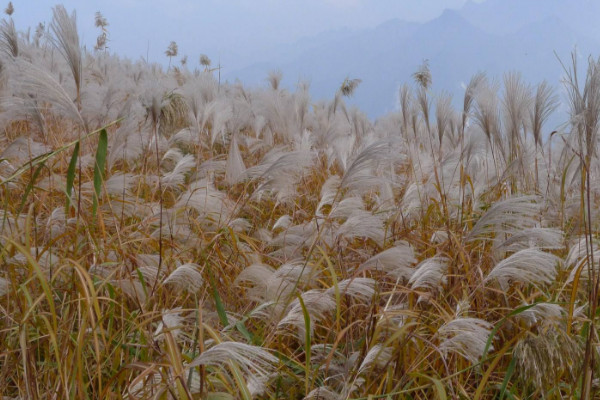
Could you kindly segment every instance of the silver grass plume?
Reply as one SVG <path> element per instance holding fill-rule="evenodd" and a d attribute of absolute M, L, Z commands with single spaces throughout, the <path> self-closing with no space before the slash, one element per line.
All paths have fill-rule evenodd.
<path fill-rule="evenodd" d="M 411 117 L 412 103 L 412 94 L 411 90 L 409 86 L 405 84 L 401 88 L 399 94 L 399 101 L 400 109 L 402 117 L 402 133 L 406 139 L 408 136 L 408 129 Z"/>
<path fill-rule="evenodd" d="M 311 336 L 317 322 L 318 324 L 326 315 L 334 311 L 336 307 L 336 303 L 333 292 L 317 289 L 312 289 L 301 294 L 305 306 L 310 318 L 310 324 Z M 304 342 L 306 330 L 304 312 L 302 307 L 298 299 L 294 299 L 290 305 L 285 317 L 279 321 L 278 326 L 279 328 L 289 325 L 296 327 L 298 331 L 298 339 Z"/>
<path fill-rule="evenodd" d="M 327 206 L 332 206 L 338 195 L 339 194 L 341 179 L 338 175 L 332 175 L 326 180 L 321 189 L 320 200 L 315 211 L 315 215 L 319 217 L 325 217 L 324 211 L 323 209 Z"/>
<path fill-rule="evenodd" d="M 201 65 L 206 69 L 210 68 L 211 65 L 211 61 L 209 57 L 205 54 L 201 54 L 199 59 L 200 65 Z"/>
<path fill-rule="evenodd" d="M 347 168 L 340 183 L 341 188 L 361 189 L 377 186 L 383 179 L 375 174 L 375 169 L 381 164 L 385 162 L 397 161 L 398 154 L 394 150 L 394 142 L 389 140 L 377 141 L 369 145 L 359 152 Z"/>
<path fill-rule="evenodd" d="M 551 327 L 543 328 L 538 334 L 530 333 L 516 344 L 513 350 L 513 356 L 516 360 L 516 372 L 525 384 L 534 386 L 543 392 L 556 382 L 565 372 L 571 380 L 575 381 L 581 367 L 582 357 L 582 347 L 576 336 L 571 336 L 560 327 Z"/>
<path fill-rule="evenodd" d="M 168 188 L 183 187 L 185 182 L 185 177 L 196 165 L 195 157 L 191 154 L 187 154 L 180 159 L 175 166 L 172 171 L 162 176 L 161 181 L 163 189 Z"/>
<path fill-rule="evenodd" d="M 227 159 L 225 180 L 229 185 L 236 183 L 243 174 L 246 169 L 239 147 L 237 139 L 237 135 L 233 135 L 231 141 Z"/>
<path fill-rule="evenodd" d="M 485 235 L 492 233 L 500 234 L 505 233 L 517 232 L 525 228 L 534 226 L 536 221 L 534 216 L 538 215 L 541 207 L 537 196 L 516 196 L 500 201 L 495 202 L 479 219 L 467 236 L 467 240 L 473 240 L 480 239 Z"/>
<path fill-rule="evenodd" d="M 11 18 L 9 21 L 3 19 L 0 23 L 0 49 L 6 56 L 10 57 L 15 58 L 19 56 L 19 43 L 18 36 L 17 32 L 15 28 L 14 22 Z"/>
<path fill-rule="evenodd" d="M 85 123 L 76 104 L 72 100 L 70 96 L 62 86 L 50 75 L 45 71 L 22 59 L 16 59 L 14 63 L 9 64 L 9 72 L 12 77 L 11 85 L 14 85 L 13 91 L 17 97 L 6 98 L 4 96 L 3 101 L 4 106 L 33 107 L 39 107 L 39 103 L 48 103 L 52 105 L 53 109 L 59 112 L 64 116 L 85 127 Z M 31 102 L 30 94 L 35 94 L 36 102 Z"/>
<path fill-rule="evenodd" d="M 567 284 L 573 281 L 578 273 L 580 274 L 580 279 L 584 279 L 586 280 L 590 278 L 590 274 L 586 273 L 580 273 L 582 269 L 583 271 L 590 270 L 590 262 L 592 257 L 588 257 L 588 255 L 592 255 L 594 260 L 594 268 L 598 270 L 598 260 L 600 260 L 600 246 L 596 240 L 589 242 L 589 238 L 581 237 L 573 243 L 570 248 L 565 261 L 565 266 L 571 271 L 565 283 Z"/>
<path fill-rule="evenodd" d="M 10 288 L 10 281 L 7 280 L 7 279 L 0 277 L 0 297 L 4 296 L 5 295 L 9 292 Z"/>
<path fill-rule="evenodd" d="M 554 94 L 551 86 L 545 80 L 537 86 L 537 87 L 532 106 L 530 110 L 529 117 L 534 140 L 537 146 L 542 145 L 542 129 L 544 124 L 552 113 L 558 106 L 558 99 Z"/>
<path fill-rule="evenodd" d="M 429 60 L 425 59 L 418 69 L 413 75 L 413 78 L 418 85 L 422 88 L 426 90 L 431 86 L 432 82 L 432 77 L 431 72 L 429 66 Z"/>
<path fill-rule="evenodd" d="M 368 371 L 375 367 L 382 368 L 391 360 L 392 356 L 393 348 L 389 347 L 385 347 L 380 344 L 376 344 L 368 351 L 360 365 L 358 369 L 358 374 L 363 374 Z"/>
<path fill-rule="evenodd" d="M 597 154 L 597 141 L 600 124 L 600 61 L 595 61 L 591 56 L 588 60 L 588 68 L 583 87 L 581 89 L 577 73 L 577 56 L 574 52 L 572 55 L 572 69 L 564 68 L 566 77 L 563 82 L 567 91 L 569 102 L 571 118 L 572 132 L 575 133 L 581 155 L 585 157 L 591 157 Z"/>
<path fill-rule="evenodd" d="M 481 83 L 485 82 L 486 78 L 484 72 L 479 72 L 473 76 L 466 87 L 464 96 L 463 101 L 462 122 L 461 129 L 461 133 L 464 134 L 464 130 L 467 124 L 467 120 L 471 112 L 477 93 L 477 91 Z"/>
<path fill-rule="evenodd" d="M 177 308 L 169 310 L 165 310 L 161 312 L 161 320 L 156 329 L 153 335 L 156 340 L 162 341 L 165 337 L 165 333 L 169 332 L 173 337 L 176 341 L 181 332 L 185 318 L 181 315 L 182 311 L 181 307 L 177 307 Z"/>
<path fill-rule="evenodd" d="M 358 271 L 373 270 L 381 271 L 395 278 L 404 280 L 406 281 L 411 278 L 415 270 L 414 265 L 416 261 L 412 247 L 406 242 L 400 242 L 395 244 L 395 246 L 383 251 L 369 259 L 360 266 Z"/>
<path fill-rule="evenodd" d="M 441 146 L 444 135 L 450 129 L 450 125 L 452 121 L 453 115 L 452 100 L 452 96 L 447 93 L 442 93 L 438 98 L 436 104 L 436 121 L 438 134 L 438 138 L 440 146 Z"/>
<path fill-rule="evenodd" d="M 517 252 L 496 264 L 485 279 L 485 283 L 494 279 L 498 281 L 503 289 L 508 289 L 510 282 L 517 282 L 527 284 L 531 284 L 537 287 L 541 285 L 547 285 L 553 282 L 557 273 L 557 267 L 561 260 L 555 255 L 541 251 L 535 248 L 529 248 Z"/>
<path fill-rule="evenodd" d="M 186 290 L 191 293 L 198 293 L 202 288 L 204 282 L 201 273 L 202 268 L 198 265 L 193 263 L 186 263 L 176 268 L 163 282 L 164 285 L 171 285 L 180 290 Z"/>
<path fill-rule="evenodd" d="M 533 306 L 519 313 L 517 317 L 526 322 L 529 327 L 537 324 L 551 326 L 549 325 L 559 326 L 564 320 L 566 310 L 561 305 L 552 303 L 538 303 Z M 522 305 L 526 306 L 527 304 Z"/>
<path fill-rule="evenodd" d="M 242 270 L 233 283 L 238 284 L 243 282 L 248 283 L 254 286 L 248 292 L 250 299 L 263 302 L 271 301 L 277 303 L 286 303 L 296 287 L 302 288 L 308 283 L 313 272 L 311 264 L 306 265 L 303 260 L 298 260 L 281 265 L 277 270 L 265 264 L 254 264 Z"/>
<path fill-rule="evenodd" d="M 379 246 L 383 246 L 385 239 L 385 230 L 383 224 L 384 222 L 381 216 L 370 212 L 359 210 L 351 215 L 336 231 L 336 236 L 351 240 L 355 238 L 369 238 L 376 242 Z"/>
<path fill-rule="evenodd" d="M 352 79 L 346 78 L 339 89 L 341 94 L 346 97 L 351 97 L 358 86 L 362 81 L 361 79 Z"/>
<path fill-rule="evenodd" d="M 498 88 L 497 84 L 489 84 L 485 78 L 482 78 L 482 81 L 477 85 L 476 106 L 473 115 L 475 122 L 485 134 L 490 144 L 495 143 L 503 151 L 501 136 L 499 101 L 497 94 Z"/>
<path fill-rule="evenodd" d="M 268 82 L 272 89 L 275 91 L 279 90 L 280 83 L 282 79 L 283 76 L 281 71 L 279 70 L 276 70 L 269 72 L 267 79 Z"/>
<path fill-rule="evenodd" d="M 476 318 L 460 317 L 446 323 L 439 328 L 437 334 L 440 339 L 439 350 L 443 353 L 453 352 L 458 354 L 470 361 L 473 365 L 477 363 L 485 350 L 489 336 L 493 327 L 492 323 Z M 494 348 L 490 346 L 490 350 Z"/>
<path fill-rule="evenodd" d="M 416 268 L 409 280 L 410 288 L 417 289 L 422 289 L 439 290 L 442 284 L 447 280 L 445 275 L 448 267 L 449 258 L 438 255 L 433 257 L 423 260 Z"/>
<path fill-rule="evenodd" d="M 303 400 L 341 400 L 346 399 L 346 397 L 333 391 L 333 390 L 326 386 L 321 386 L 309 392 L 307 396 L 305 396 Z"/>
<path fill-rule="evenodd" d="M 376 281 L 370 278 L 350 278 L 339 282 L 337 288 L 341 294 L 346 295 L 364 303 L 365 304 L 370 304 L 375 295 L 375 291 Z M 334 295 L 336 291 L 335 285 L 326 290 L 327 293 Z"/>
<path fill-rule="evenodd" d="M 504 76 L 504 90 L 503 103 L 506 119 L 506 128 L 508 131 L 508 138 L 511 161 L 516 159 L 519 146 L 521 146 L 524 140 L 520 133 L 523 126 L 526 121 L 527 115 L 525 114 L 529 108 L 531 100 L 530 87 L 524 84 L 519 73 L 509 73 Z"/>
<path fill-rule="evenodd" d="M 63 5 L 59 5 L 53 8 L 53 19 L 50 25 L 50 29 L 54 35 L 51 40 L 62 55 L 66 61 L 72 73 L 76 89 L 76 103 L 79 110 L 81 98 L 80 98 L 82 79 L 82 57 L 76 23 L 76 13 L 74 10 L 70 17 Z"/>
<path fill-rule="evenodd" d="M 533 227 L 535 228 L 526 228 L 522 230 L 514 232 L 510 237 L 499 244 L 498 249 L 513 252 L 533 247 L 541 249 L 551 250 L 555 250 L 564 248 L 564 239 L 565 235 L 563 231 L 559 229 Z"/>
<path fill-rule="evenodd" d="M 278 359 L 261 347 L 231 341 L 217 344 L 204 352 L 199 356 L 189 363 L 187 367 L 191 368 L 202 365 L 207 366 L 215 366 L 222 369 L 228 364 L 232 363 L 236 365 L 244 372 L 246 376 L 256 376 L 262 378 L 268 378 L 271 373 L 275 370 L 278 363 Z"/>

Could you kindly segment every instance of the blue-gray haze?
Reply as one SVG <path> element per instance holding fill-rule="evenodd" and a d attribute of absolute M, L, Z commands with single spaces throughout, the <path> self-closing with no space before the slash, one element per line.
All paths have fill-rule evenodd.
<path fill-rule="evenodd" d="M 598 56 L 600 49 L 600 25 L 593 20 L 600 12 L 600 2 L 588 0 L 488 0 L 481 2 L 458 0 L 302 0 L 177 0 L 173 1 L 147 0 L 111 0 L 82 2 L 70 0 L 63 2 L 68 9 L 77 9 L 79 30 L 87 47 L 91 49 L 99 32 L 94 26 L 94 12 L 101 11 L 109 22 L 109 50 L 134 59 L 143 58 L 152 62 L 169 63 L 163 52 L 172 39 L 179 44 L 179 54 L 176 61 L 188 54 L 188 68 L 197 68 L 199 54 L 207 54 L 215 65 L 222 64 L 222 79 L 232 81 L 239 79 L 249 85 L 264 85 L 268 72 L 277 68 L 284 74 L 283 84 L 291 89 L 300 81 L 308 81 L 314 98 L 330 98 L 346 77 L 363 79 L 351 102 L 374 118 L 394 109 L 400 84 L 411 81 L 411 75 L 425 59 L 429 60 L 434 82 L 433 92 L 447 91 L 457 99 L 461 97 L 464 85 L 475 72 L 484 71 L 491 77 L 501 79 L 503 73 L 512 70 L 520 71 L 526 81 L 535 84 L 546 78 L 558 91 L 563 70 L 557 56 L 566 62 L 575 46 L 582 59 L 589 55 Z M 53 1 L 16 0 L 14 17 L 18 30 L 50 19 Z"/>

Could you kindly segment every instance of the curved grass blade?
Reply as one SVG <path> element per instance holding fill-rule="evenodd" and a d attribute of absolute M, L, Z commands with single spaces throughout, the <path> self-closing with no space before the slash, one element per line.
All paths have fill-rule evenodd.
<path fill-rule="evenodd" d="M 80 143 L 78 140 L 74 147 L 74 148 L 69 165 L 67 173 L 66 188 L 67 199 L 66 206 L 66 214 L 67 216 L 71 205 L 71 198 L 75 177 L 78 157 L 79 155 Z"/>
<path fill-rule="evenodd" d="M 94 192 L 93 205 L 92 212 L 94 216 L 96 215 L 99 199 L 102 187 L 102 182 L 104 179 L 104 173 L 106 162 L 107 150 L 108 142 L 106 129 L 102 129 L 100 132 L 97 150 L 95 159 L 94 176 L 93 175 Z"/>

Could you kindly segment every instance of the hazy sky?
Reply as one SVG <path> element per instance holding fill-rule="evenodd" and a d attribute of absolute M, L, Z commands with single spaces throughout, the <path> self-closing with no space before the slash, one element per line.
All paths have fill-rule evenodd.
<path fill-rule="evenodd" d="M 423 21 L 436 17 L 446 8 L 456 8 L 462 6 L 467 0 L 169 0 L 110 0 L 94 1 L 69 0 L 61 2 L 69 12 L 76 8 L 78 27 L 83 43 L 92 48 L 99 31 L 94 25 L 94 13 L 99 10 L 109 22 L 110 41 L 109 46 L 111 50 L 134 59 L 149 56 L 150 61 L 166 62 L 165 50 L 172 39 L 179 44 L 179 58 L 186 53 L 189 57 L 189 66 L 197 66 L 199 54 L 206 53 L 215 63 L 220 59 L 230 70 L 261 60 L 261 56 L 276 44 L 293 42 L 300 38 L 335 29 L 372 27 L 393 18 L 415 21 Z M 60 3 L 44 0 L 13 0 L 15 11 L 13 16 L 19 30 L 51 20 L 53 6 Z"/>

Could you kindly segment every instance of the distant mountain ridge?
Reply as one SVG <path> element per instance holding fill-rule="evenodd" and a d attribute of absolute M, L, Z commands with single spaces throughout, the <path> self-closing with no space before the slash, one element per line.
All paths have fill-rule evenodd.
<path fill-rule="evenodd" d="M 464 84 L 478 71 L 484 71 L 492 78 L 501 79 L 503 73 L 514 70 L 520 71 L 528 82 L 535 84 L 546 78 L 558 90 L 563 71 L 557 55 L 563 60 L 568 60 L 575 46 L 582 57 L 590 55 L 597 57 L 600 52 L 600 27 L 593 23 L 593 15 L 600 16 L 600 3 L 586 0 L 550 0 L 542 2 L 533 0 L 488 0 L 482 3 L 468 2 L 461 10 L 446 10 L 438 17 L 422 24 L 393 19 L 374 28 L 352 31 L 348 30 L 328 32 L 301 41 L 272 53 L 270 58 L 246 68 L 225 74 L 226 79 L 238 79 L 250 85 L 264 85 L 269 70 L 278 69 L 284 73 L 284 84 L 291 88 L 300 80 L 309 81 L 314 98 L 331 98 L 345 77 L 363 79 L 350 103 L 357 105 L 373 119 L 395 109 L 396 97 L 400 84 L 412 82 L 411 75 L 425 59 L 429 60 L 434 82 L 433 92 L 447 91 L 456 98 L 462 97 Z"/>

